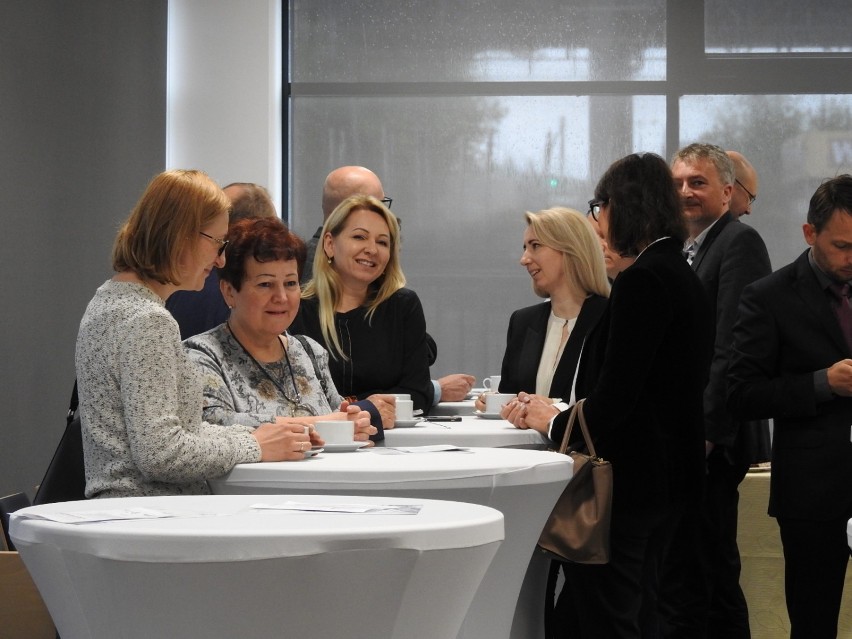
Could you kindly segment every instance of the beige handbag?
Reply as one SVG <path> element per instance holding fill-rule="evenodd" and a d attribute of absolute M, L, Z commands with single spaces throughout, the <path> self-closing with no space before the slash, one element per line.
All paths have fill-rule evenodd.
<path fill-rule="evenodd" d="M 553 509 L 539 539 L 538 546 L 549 553 L 555 559 L 586 564 L 604 564 L 609 561 L 612 490 L 613 477 L 611 464 L 597 456 L 583 414 L 583 399 L 572 407 L 565 433 L 558 452 L 569 455 L 573 460 L 573 475 Z M 578 418 L 588 454 L 575 451 L 568 452 L 568 444 L 574 424 Z"/>

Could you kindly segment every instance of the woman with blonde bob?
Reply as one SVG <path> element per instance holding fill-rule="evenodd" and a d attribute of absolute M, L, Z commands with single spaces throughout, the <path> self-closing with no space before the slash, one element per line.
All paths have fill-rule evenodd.
<path fill-rule="evenodd" d="M 225 264 L 224 249 L 227 243 L 229 200 L 212 180 L 201 171 L 175 170 L 155 175 L 116 238 L 113 251 L 114 276 L 98 289 L 81 319 L 76 348 L 76 360 L 86 475 L 86 497 L 104 497 L 208 493 L 207 479 L 222 475 L 238 463 L 303 459 L 316 436 L 307 434 L 304 425 L 263 424 L 256 428 L 213 425 L 202 421 L 203 396 L 200 375 L 181 346 L 178 325 L 165 307 L 165 300 L 177 290 L 200 290 L 212 269 Z"/>
<path fill-rule="evenodd" d="M 557 207 L 535 212 L 525 212 L 527 225 L 523 240 L 524 249 L 520 262 L 530 275 L 534 293 L 549 301 L 515 311 L 510 318 L 498 392 L 517 394 L 523 391 L 550 403 L 559 402 L 566 388 L 571 388 L 584 339 L 606 307 L 609 285 L 599 240 L 585 216 L 572 208 Z M 476 403 L 478 410 L 484 410 L 484 402 L 479 398 Z"/>
<path fill-rule="evenodd" d="M 314 258 L 314 277 L 305 288 L 301 308 L 292 330 L 315 339 L 329 351 L 332 377 L 341 395 L 361 400 L 369 399 L 380 411 L 385 429 L 394 425 L 393 399 L 381 395 L 410 394 L 415 408 L 427 413 L 434 393 L 429 373 L 425 318 L 419 298 L 412 290 L 405 288 L 405 277 L 399 264 L 400 234 L 398 220 L 377 198 L 358 195 L 345 199 L 332 213 L 323 226 L 321 245 Z"/>

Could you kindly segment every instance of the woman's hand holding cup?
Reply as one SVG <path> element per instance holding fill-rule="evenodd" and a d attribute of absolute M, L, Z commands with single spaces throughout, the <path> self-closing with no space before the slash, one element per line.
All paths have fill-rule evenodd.
<path fill-rule="evenodd" d="M 305 453 L 310 450 L 313 445 L 322 445 L 322 441 L 309 424 L 301 423 L 263 423 L 252 434 L 260 445 L 262 462 L 281 461 L 295 461 L 305 458 Z"/>

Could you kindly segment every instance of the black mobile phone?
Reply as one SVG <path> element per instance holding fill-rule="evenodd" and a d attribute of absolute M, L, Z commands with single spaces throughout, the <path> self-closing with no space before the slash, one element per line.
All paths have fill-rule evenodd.
<path fill-rule="evenodd" d="M 457 415 L 452 415 L 440 416 L 437 415 L 433 416 L 427 416 L 425 421 L 438 422 L 458 422 L 462 421 L 461 416 Z"/>

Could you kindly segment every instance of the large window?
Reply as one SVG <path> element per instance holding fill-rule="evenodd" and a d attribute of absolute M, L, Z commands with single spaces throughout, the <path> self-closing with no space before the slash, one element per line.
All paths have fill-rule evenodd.
<path fill-rule="evenodd" d="M 613 160 L 633 151 L 653 151 L 667 158 L 681 145 L 699 139 L 740 151 L 752 160 L 760 174 L 759 199 L 749 220 L 765 237 L 775 268 L 789 261 L 804 248 L 800 229 L 807 201 L 820 179 L 852 168 L 852 78 L 847 71 L 852 55 L 844 44 L 850 19 L 844 2 L 822 2 L 818 10 L 796 5 L 807 17 L 787 20 L 772 0 L 736 4 L 727 0 L 662 0 L 563 2 L 556 0 L 457 2 L 445 0 L 294 1 L 290 2 L 289 209 L 294 230 L 309 237 L 320 223 L 321 185 L 328 171 L 345 164 L 366 165 L 379 175 L 403 224 L 403 265 L 410 285 L 421 297 L 440 352 L 433 374 L 466 371 L 480 377 L 499 372 L 510 311 L 536 302 L 526 273 L 519 265 L 524 211 L 565 204 L 583 211 L 599 176 Z M 759 16 L 774 15 L 771 29 Z"/>

